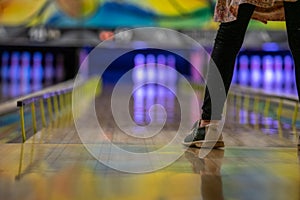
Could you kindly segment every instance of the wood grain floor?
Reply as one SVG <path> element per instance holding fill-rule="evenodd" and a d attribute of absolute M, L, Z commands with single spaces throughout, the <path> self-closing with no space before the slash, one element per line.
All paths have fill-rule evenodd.
<path fill-rule="evenodd" d="M 298 140 L 298 130 L 287 123 L 273 119 L 251 111 L 236 110 L 237 106 L 228 100 L 226 120 L 223 132 L 225 148 L 211 151 L 203 158 L 199 158 L 199 149 L 193 148 L 184 149 L 179 140 L 171 144 L 167 150 L 160 152 L 158 159 L 149 161 L 150 169 L 160 166 L 155 162 L 165 163 L 171 156 L 179 155 L 178 158 L 161 169 L 146 173 L 128 173 L 114 169 L 107 165 L 138 171 L 149 164 L 137 156 L 125 156 L 113 147 L 116 146 L 125 151 L 137 154 L 150 154 L 159 150 L 171 142 L 174 137 L 181 139 L 188 133 L 177 133 L 181 117 L 179 103 L 174 100 L 174 105 L 170 112 L 174 114 L 167 119 L 166 126 L 157 134 L 151 137 L 140 138 L 134 137 L 143 135 L 143 130 L 139 126 L 132 130 L 131 135 L 127 134 L 115 124 L 110 107 L 110 97 L 111 91 L 108 86 L 95 101 L 97 117 L 104 133 L 99 135 L 99 130 L 90 123 L 90 113 L 83 113 L 81 117 L 86 125 L 85 130 L 89 130 L 88 138 L 82 138 L 78 133 L 75 125 L 70 117 L 60 118 L 27 140 L 24 144 L 18 143 L 0 144 L 0 199 L 129 199 L 263 199 L 279 200 L 283 199 L 300 200 L 300 176 L 299 153 L 296 147 Z M 178 87 L 177 94 L 187 96 L 185 106 L 190 106 L 191 114 L 183 117 L 191 124 L 198 118 L 193 112 L 194 104 L 182 87 Z M 89 144 L 82 144 L 83 139 L 87 140 Z M 134 118 L 134 108 L 130 112 Z M 134 98 L 129 105 L 134 105 Z M 191 127 L 183 127 L 187 130 Z M 245 116 L 250 116 L 245 120 Z"/>

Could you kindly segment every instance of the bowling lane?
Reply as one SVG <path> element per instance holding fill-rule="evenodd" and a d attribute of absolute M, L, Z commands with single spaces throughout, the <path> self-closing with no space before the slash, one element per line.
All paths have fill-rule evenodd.
<path fill-rule="evenodd" d="M 295 139 L 288 137 L 281 137 L 276 128 L 272 127 L 274 134 L 267 134 L 263 125 L 263 120 L 256 129 L 249 123 L 238 123 L 237 119 L 242 117 L 236 115 L 236 108 L 243 110 L 232 101 L 228 101 L 227 118 L 223 132 L 226 148 L 217 150 L 213 150 L 204 158 L 199 158 L 199 149 L 189 148 L 184 150 L 179 141 L 171 146 L 168 152 L 160 152 L 159 159 L 168 158 L 181 152 L 180 157 L 163 168 L 150 173 L 132 174 L 113 169 L 107 166 L 115 164 L 122 169 L 131 166 L 138 171 L 139 167 L 143 167 L 144 161 L 134 156 L 122 156 L 112 147 L 115 145 L 130 152 L 141 153 L 150 153 L 160 148 L 168 143 L 170 139 L 176 135 L 180 118 L 179 105 L 175 98 L 166 91 L 162 92 L 159 87 L 150 87 L 150 101 L 144 96 L 140 99 L 132 97 L 129 107 L 133 119 L 143 126 L 150 121 L 146 114 L 149 108 L 140 107 L 147 106 L 147 102 L 153 102 L 153 93 L 160 91 L 161 96 L 154 95 L 154 102 L 158 102 L 158 96 L 161 102 L 169 102 L 169 106 L 166 112 L 171 115 L 167 117 L 166 125 L 159 134 L 149 138 L 137 138 L 126 134 L 115 124 L 110 107 L 112 88 L 104 86 L 102 94 L 95 100 L 98 119 L 106 138 L 100 136 L 100 142 L 94 143 L 94 147 L 98 154 L 93 156 L 89 152 L 79 136 L 71 118 L 58 119 L 47 128 L 41 130 L 23 144 L 0 144 L 0 150 L 2 154 L 0 160 L 0 191 L 1 199 L 114 199 L 249 199 L 293 199 L 298 200 L 300 196 L 300 176 L 299 159 Z M 192 122 L 196 117 L 192 111 L 195 105 L 191 105 L 194 100 L 189 98 L 190 91 L 183 85 L 178 85 L 176 96 L 183 95 L 190 109 L 190 115 L 184 117 Z M 90 124 L 91 118 L 90 113 L 86 112 L 79 116 L 84 120 L 88 131 L 87 136 L 95 136 L 87 139 L 91 142 L 99 139 L 98 130 Z M 161 110 L 153 110 L 156 121 L 160 119 Z M 285 131 L 292 132 L 291 128 L 283 126 Z M 140 89 L 148 92 L 149 86 Z M 136 134 L 141 133 L 141 129 L 136 129 Z M 199 97 L 203 95 L 200 90 L 198 92 Z"/>
<path fill-rule="evenodd" d="M 136 174 L 123 173 L 110 169 L 92 157 L 81 144 L 26 144 L 22 145 L 12 144 L 0 145 L 1 152 L 5 153 L 1 158 L 0 186 L 2 199 L 81 199 L 85 198 L 92 199 L 168 199 L 273 199 L 299 199 L 299 165 L 295 149 L 281 148 L 260 148 L 228 147 L 224 150 L 213 150 L 203 160 L 198 157 L 198 149 L 189 149 L 175 162 L 163 169 L 152 173 Z"/>

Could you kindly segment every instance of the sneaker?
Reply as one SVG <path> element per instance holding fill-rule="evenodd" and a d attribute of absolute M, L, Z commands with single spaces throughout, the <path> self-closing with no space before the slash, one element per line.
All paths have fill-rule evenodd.
<path fill-rule="evenodd" d="M 215 125 L 210 124 L 203 127 L 200 127 L 199 125 L 199 121 L 196 121 L 192 128 L 192 129 L 189 135 L 186 136 L 183 142 L 183 145 L 191 147 L 194 146 L 201 148 L 211 148 L 211 147 L 215 148 L 219 148 L 224 147 L 224 144 L 222 135 L 218 136 L 217 126 Z M 207 136 L 208 131 L 213 131 L 213 132 L 209 134 L 209 139 Z M 216 134 L 213 133 L 215 132 Z"/>

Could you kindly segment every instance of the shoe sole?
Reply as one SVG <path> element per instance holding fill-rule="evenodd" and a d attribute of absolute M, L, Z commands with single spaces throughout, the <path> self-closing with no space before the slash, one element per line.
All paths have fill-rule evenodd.
<path fill-rule="evenodd" d="M 193 142 L 188 142 L 190 143 L 183 142 L 182 144 L 189 147 L 207 148 L 220 148 L 225 147 L 224 142 L 222 141 L 195 141 Z"/>

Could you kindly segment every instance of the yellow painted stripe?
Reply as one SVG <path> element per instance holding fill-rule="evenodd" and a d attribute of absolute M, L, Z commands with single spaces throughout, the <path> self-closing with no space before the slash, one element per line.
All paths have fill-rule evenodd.
<path fill-rule="evenodd" d="M 21 129 L 22 137 L 24 143 L 26 140 L 26 134 L 25 127 L 24 112 L 24 108 L 22 105 L 20 108 L 20 115 Z"/>
<path fill-rule="evenodd" d="M 33 130 L 35 134 L 37 131 L 36 116 L 35 106 L 34 102 L 32 103 L 31 104 L 31 108 L 32 122 Z"/>
<path fill-rule="evenodd" d="M 47 123 L 46 125 L 46 121 L 44 107 L 43 99 L 41 99 L 39 100 L 41 113 L 42 123 L 43 127 L 46 127 Z"/>
<path fill-rule="evenodd" d="M 52 107 L 51 98 L 49 98 L 51 97 L 47 98 L 47 102 L 49 117 L 49 121 L 52 121 L 53 119 L 53 114 Z"/>

